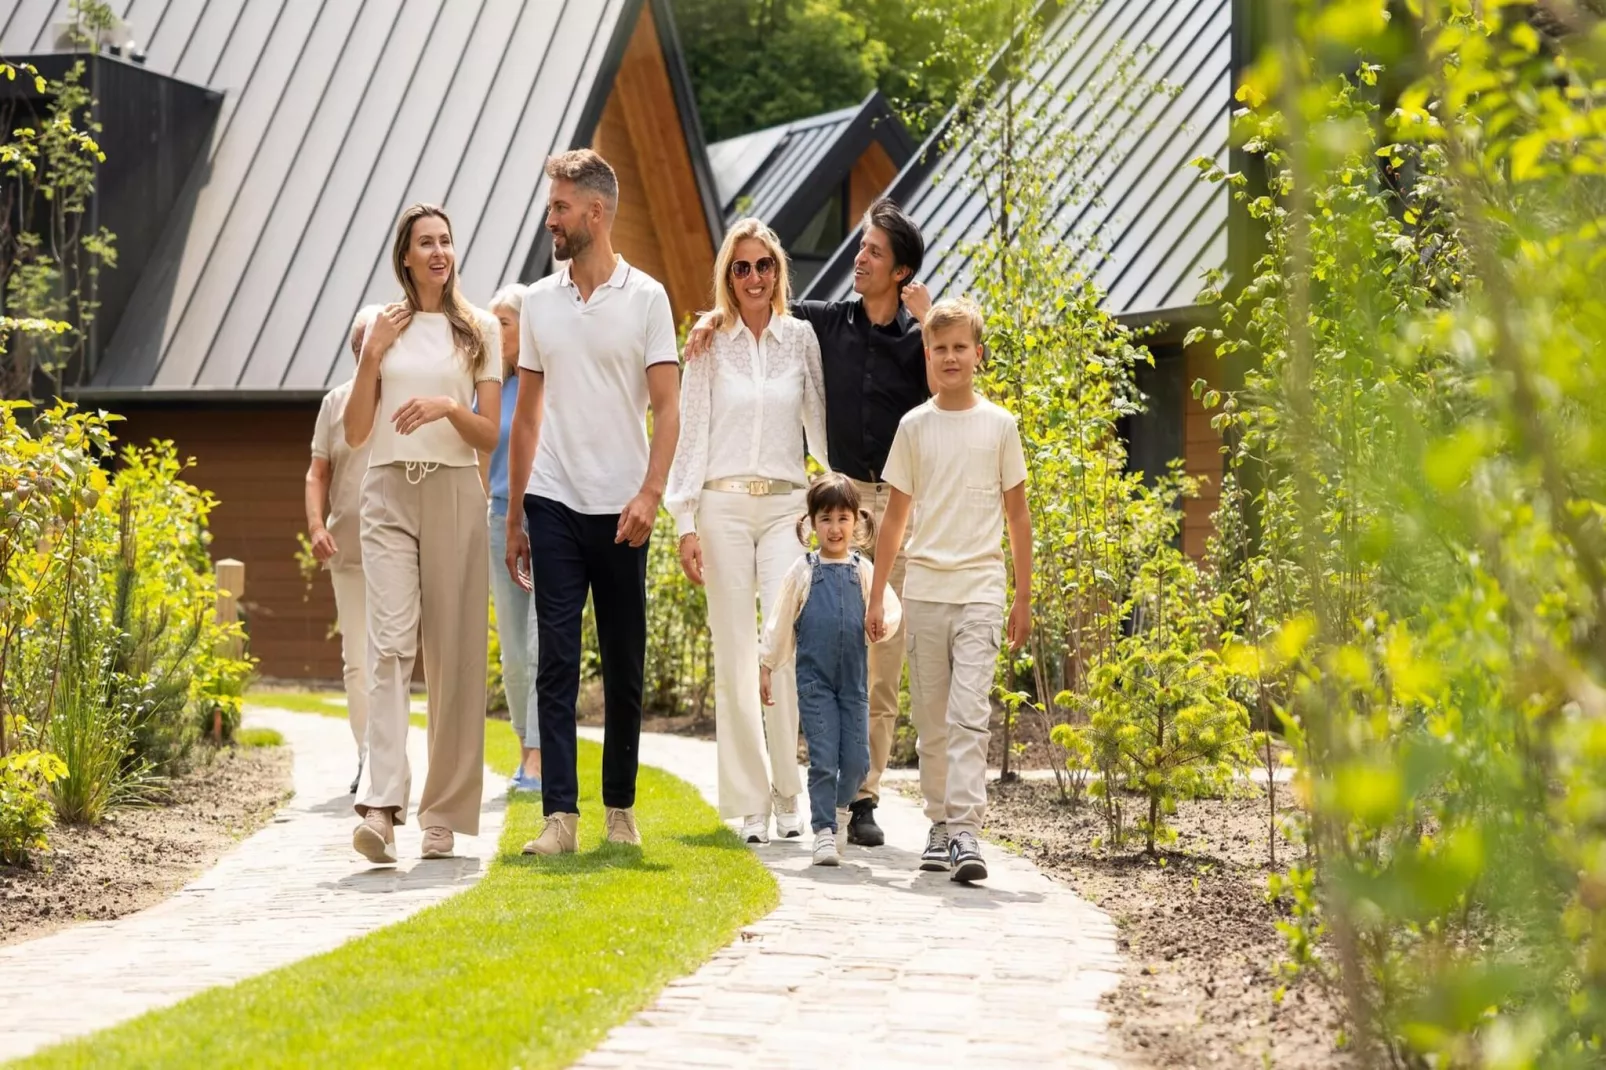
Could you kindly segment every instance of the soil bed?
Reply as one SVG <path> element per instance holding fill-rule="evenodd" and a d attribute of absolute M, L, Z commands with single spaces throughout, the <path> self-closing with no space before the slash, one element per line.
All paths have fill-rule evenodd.
<path fill-rule="evenodd" d="M 100 827 L 58 826 L 51 831 L 49 851 L 35 853 L 29 867 L 0 866 L 0 945 L 37 937 L 80 921 L 113 919 L 132 913 L 164 899 L 207 868 L 239 840 L 262 827 L 291 792 L 291 751 L 287 746 L 203 751 L 194 768 L 171 781 L 171 805 L 117 809 Z"/>
<path fill-rule="evenodd" d="M 1009 842 L 1042 868 L 1106 911 L 1117 924 L 1127 969 L 1117 990 L 1105 999 L 1124 1063 L 1136 1067 L 1192 1068 L 1268 1066 L 1293 1070 L 1326 1070 L 1357 1065 L 1332 1042 L 1342 1026 L 1338 1002 L 1313 983 L 1292 982 L 1279 1005 L 1274 994 L 1286 983 L 1276 969 L 1286 950 L 1274 923 L 1286 917 L 1286 908 L 1266 901 L 1266 804 L 1263 789 L 1245 784 L 1248 797 L 1180 803 L 1172 824 L 1180 839 L 1159 861 L 1132 852 L 1110 853 L 1090 847 L 1105 827 L 1091 806 L 1074 809 L 1060 802 L 1053 782 L 1019 781 L 1003 784 L 989 783 L 988 836 Z M 1280 863 L 1292 856 L 1293 848 L 1282 840 L 1278 849 Z"/>

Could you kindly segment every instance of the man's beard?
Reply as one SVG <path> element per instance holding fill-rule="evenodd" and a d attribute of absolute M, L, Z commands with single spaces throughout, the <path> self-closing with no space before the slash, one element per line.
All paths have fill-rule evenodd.
<path fill-rule="evenodd" d="M 585 252 L 592 243 L 592 236 L 589 231 L 581 230 L 570 231 L 560 230 L 554 234 L 554 257 L 561 261 L 572 260 Z"/>

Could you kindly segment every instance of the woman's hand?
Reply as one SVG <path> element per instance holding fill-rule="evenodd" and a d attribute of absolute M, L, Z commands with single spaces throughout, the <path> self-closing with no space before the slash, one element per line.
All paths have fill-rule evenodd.
<path fill-rule="evenodd" d="M 386 306 L 372 321 L 363 345 L 363 355 L 372 359 L 377 359 L 385 353 L 410 323 L 412 313 L 405 303 L 398 302 Z"/>
<path fill-rule="evenodd" d="M 772 670 L 766 666 L 760 666 L 760 693 L 762 705 L 773 706 L 774 702 L 772 694 Z"/>
<path fill-rule="evenodd" d="M 338 551 L 337 544 L 326 528 L 319 527 L 310 537 L 311 550 L 315 558 L 320 564 L 327 563 Z"/>
<path fill-rule="evenodd" d="M 885 614 L 883 599 L 879 593 L 872 596 L 866 611 L 866 630 L 871 642 L 880 642 L 886 637 Z"/>
<path fill-rule="evenodd" d="M 694 585 L 704 586 L 703 563 L 699 537 L 694 531 L 681 536 L 679 543 L 679 557 L 684 573 Z"/>
<path fill-rule="evenodd" d="M 409 435 L 419 428 L 449 416 L 457 405 L 456 401 L 448 397 L 443 396 L 431 398 L 414 398 L 405 403 L 398 409 L 393 417 L 393 423 L 398 433 L 405 435 Z"/>

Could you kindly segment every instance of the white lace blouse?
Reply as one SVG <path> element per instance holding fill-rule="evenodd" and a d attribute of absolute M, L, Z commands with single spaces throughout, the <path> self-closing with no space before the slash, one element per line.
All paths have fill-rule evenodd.
<path fill-rule="evenodd" d="M 749 478 L 783 480 L 802 485 L 807 481 L 804 446 L 827 469 L 824 394 L 819 343 L 810 324 L 793 316 L 774 316 L 757 341 L 741 322 L 715 334 L 708 353 L 685 363 L 680 399 L 681 428 L 664 502 L 677 522 L 677 536 L 696 531 L 695 516 L 704 484 L 712 479 Z"/>

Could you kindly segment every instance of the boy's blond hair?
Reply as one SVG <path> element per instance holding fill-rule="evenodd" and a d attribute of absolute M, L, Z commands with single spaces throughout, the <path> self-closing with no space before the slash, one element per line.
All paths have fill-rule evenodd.
<path fill-rule="evenodd" d="M 922 334 L 927 340 L 939 332 L 955 326 L 965 326 L 970 330 L 973 342 L 980 347 L 982 343 L 984 320 L 981 310 L 971 299 L 962 298 L 945 298 L 933 304 L 928 313 L 922 326 Z"/>

